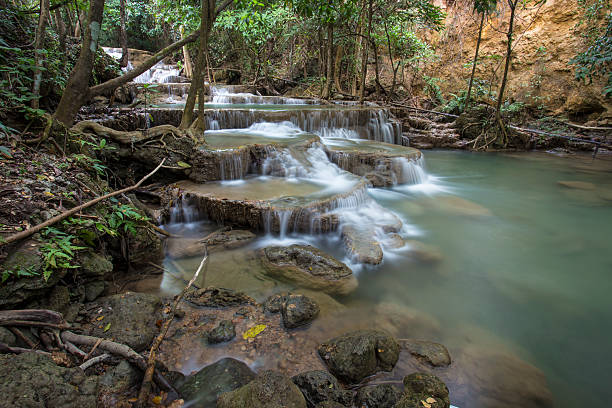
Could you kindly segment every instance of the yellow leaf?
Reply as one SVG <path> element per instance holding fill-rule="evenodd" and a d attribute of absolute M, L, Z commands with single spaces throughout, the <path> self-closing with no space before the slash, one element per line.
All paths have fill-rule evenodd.
<path fill-rule="evenodd" d="M 193 167 L 189 164 L 185 162 L 181 161 L 177 162 L 177 165 L 180 167 L 185 168 L 189 168 Z"/>
<path fill-rule="evenodd" d="M 422 400 L 419 402 L 421 402 L 424 408 L 431 408 L 431 405 L 426 402 Z"/>
<path fill-rule="evenodd" d="M 105 332 L 109 330 L 111 326 L 111 323 L 110 322 L 105 326 L 103 331 Z"/>
<path fill-rule="evenodd" d="M 243 334 L 243 339 L 255 338 L 255 337 L 263 331 L 267 326 L 263 324 L 259 324 L 250 328 L 246 331 Z"/>
<path fill-rule="evenodd" d="M 432 404 L 436 402 L 436 399 L 431 397 L 428 397 L 425 401 L 428 403 Z"/>
<path fill-rule="evenodd" d="M 157 405 L 160 405 L 162 401 L 162 397 L 160 396 L 155 396 L 154 398 L 153 396 L 152 402 Z"/>
<path fill-rule="evenodd" d="M 104 319 L 104 316 L 101 316 L 99 317 L 95 320 L 100 321 Z"/>

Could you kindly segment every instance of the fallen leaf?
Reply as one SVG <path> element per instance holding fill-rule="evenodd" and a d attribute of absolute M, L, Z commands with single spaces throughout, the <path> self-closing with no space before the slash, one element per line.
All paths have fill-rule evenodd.
<path fill-rule="evenodd" d="M 106 332 L 110 329 L 111 325 L 110 321 L 106 326 L 105 326 L 103 331 Z"/>
<path fill-rule="evenodd" d="M 267 326 L 263 324 L 259 324 L 250 328 L 246 331 L 243 334 L 243 339 L 255 338 L 255 337 L 263 331 L 264 331 Z"/>
<path fill-rule="evenodd" d="M 436 399 L 431 397 L 428 397 L 425 401 L 428 403 L 432 404 L 436 402 Z"/>
<path fill-rule="evenodd" d="M 100 316 L 95 320 L 99 321 L 103 320 L 105 316 Z"/>
<path fill-rule="evenodd" d="M 182 161 L 178 161 L 177 164 L 179 167 L 186 168 L 190 168 L 193 167 L 189 164 Z"/>
<path fill-rule="evenodd" d="M 154 398 L 153 396 L 152 402 L 157 405 L 160 405 L 162 401 L 162 397 L 160 396 L 155 396 Z"/>
<path fill-rule="evenodd" d="M 421 402 L 424 408 L 431 408 L 431 404 L 429 404 L 426 402 L 422 400 L 419 402 Z"/>

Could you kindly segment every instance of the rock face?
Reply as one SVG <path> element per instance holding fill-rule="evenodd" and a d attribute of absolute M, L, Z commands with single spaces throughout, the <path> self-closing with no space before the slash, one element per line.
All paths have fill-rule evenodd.
<path fill-rule="evenodd" d="M 399 355 L 399 345 L 391 336 L 384 332 L 373 330 L 351 332 L 323 343 L 318 348 L 319 354 L 332 373 L 341 380 L 353 383 L 358 383 L 364 378 L 379 371 L 391 371 L 397 362 Z"/>
<path fill-rule="evenodd" d="M 308 324 L 317 317 L 320 311 L 318 304 L 311 299 L 303 295 L 288 295 L 282 304 L 281 311 L 284 324 L 286 328 L 294 328 Z"/>
<path fill-rule="evenodd" d="M 10 407 L 71 408 L 95 407 L 97 403 L 98 377 L 88 377 L 78 368 L 66 368 L 58 366 L 49 357 L 33 353 L 24 353 L 19 355 L 0 355 L 0 391 L 2 395 L 2 406 Z"/>
<path fill-rule="evenodd" d="M 208 408 L 216 406 L 217 399 L 221 394 L 232 391 L 247 384 L 257 377 L 255 374 L 247 365 L 240 361 L 230 358 L 225 358 L 205 367 L 193 375 L 187 377 L 178 388 L 185 400 L 195 408 Z"/>
<path fill-rule="evenodd" d="M 313 408 L 318 404 L 325 401 L 334 401 L 339 403 L 343 406 L 350 406 L 352 402 L 352 392 L 342 389 L 336 378 L 326 371 L 320 370 L 314 370 L 297 375 L 292 378 L 293 382 L 299 387 L 305 398 L 309 408 Z"/>
<path fill-rule="evenodd" d="M 389 384 L 380 384 L 382 385 L 368 386 L 359 389 L 355 397 L 355 402 L 358 407 L 394 408 L 396 403 L 400 398 L 402 394 L 400 390 Z"/>
<path fill-rule="evenodd" d="M 159 298 L 150 294 L 127 292 L 127 293 L 110 296 L 99 300 L 102 311 L 96 319 L 89 335 L 105 338 L 111 338 L 120 343 L 126 344 L 137 351 L 141 351 L 148 347 L 158 332 L 156 324 L 162 304 Z M 97 320 L 102 315 L 103 319 Z"/>
<path fill-rule="evenodd" d="M 431 408 L 450 408 L 449 391 L 445 384 L 435 375 L 423 373 L 414 373 L 404 378 L 404 393 L 402 397 L 395 407 L 398 408 L 420 408 L 426 406 L 422 403 L 424 402 Z"/>
<path fill-rule="evenodd" d="M 201 289 L 188 291 L 183 298 L 189 302 L 202 307 L 211 307 L 218 308 L 241 305 L 256 304 L 254 299 L 241 292 L 237 292 L 229 289 L 210 287 Z"/>
<path fill-rule="evenodd" d="M 113 265 L 110 259 L 107 257 L 102 256 L 90 250 L 79 254 L 79 263 L 81 266 L 80 273 L 84 278 L 84 292 L 85 300 L 90 302 L 96 299 L 104 292 L 106 285 L 104 281 L 105 276 L 111 274 L 113 270 Z"/>
<path fill-rule="evenodd" d="M 432 366 L 437 367 L 447 366 L 451 364 L 451 357 L 446 347 L 441 344 L 427 341 L 411 340 L 407 340 L 402 343 L 402 346 L 412 354 L 421 358 Z"/>
<path fill-rule="evenodd" d="M 374 239 L 373 230 L 361 231 L 357 226 L 351 225 L 345 225 L 342 229 L 342 237 L 345 245 L 357 262 L 366 264 L 377 265 L 381 263 L 383 258 L 383 252 L 380 243 Z"/>
<path fill-rule="evenodd" d="M 307 408 L 306 402 L 299 388 L 287 377 L 275 371 L 264 371 L 255 379 L 249 383 L 233 391 L 222 394 L 218 397 L 217 406 L 219 408 Z"/>
<path fill-rule="evenodd" d="M 166 253 L 173 258 L 180 258 L 203 255 L 207 249 L 209 253 L 227 249 L 234 249 L 246 245 L 255 239 L 256 235 L 250 231 L 244 230 L 229 230 L 225 231 L 220 231 L 214 234 L 205 240 L 198 238 L 172 238 L 168 239 Z"/>
<path fill-rule="evenodd" d="M 235 327 L 231 320 L 224 320 L 219 323 L 219 325 L 209 332 L 207 338 L 209 343 L 214 344 L 230 341 L 236 336 Z"/>
<path fill-rule="evenodd" d="M 297 283 L 299 286 L 322 291 L 332 295 L 345 295 L 356 289 L 359 284 L 348 266 L 322 251 L 310 245 L 292 245 L 288 247 L 267 247 L 260 251 L 262 262 L 269 275 L 279 279 Z"/>

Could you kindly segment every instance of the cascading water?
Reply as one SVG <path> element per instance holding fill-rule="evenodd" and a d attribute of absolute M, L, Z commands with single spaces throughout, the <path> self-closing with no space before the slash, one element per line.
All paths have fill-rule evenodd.
<path fill-rule="evenodd" d="M 417 159 L 411 160 L 401 157 L 393 159 L 393 167 L 396 177 L 396 182 L 399 184 L 423 184 L 429 182 L 429 176 L 424 169 L 424 159 L 421 157 Z"/>

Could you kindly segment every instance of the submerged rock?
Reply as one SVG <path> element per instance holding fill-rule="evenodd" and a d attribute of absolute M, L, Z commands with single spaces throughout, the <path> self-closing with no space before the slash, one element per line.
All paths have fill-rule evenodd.
<path fill-rule="evenodd" d="M 168 239 L 166 253 L 173 258 L 180 258 L 203 255 L 207 249 L 209 253 L 222 250 L 238 248 L 247 244 L 254 240 L 256 235 L 248 230 L 228 230 L 226 231 L 219 231 L 206 239 L 194 238 L 172 238 Z"/>
<path fill-rule="evenodd" d="M 137 351 L 141 351 L 148 347 L 158 332 L 156 322 L 160 315 L 161 301 L 157 296 L 141 293 L 128 292 L 107 297 L 99 300 L 101 312 L 94 316 L 93 325 L 89 332 L 90 335 L 110 339 L 127 345 Z"/>
<path fill-rule="evenodd" d="M 214 344 L 225 342 L 232 340 L 236 335 L 235 327 L 231 320 L 222 320 L 217 327 L 208 332 L 207 338 L 209 343 Z"/>
<path fill-rule="evenodd" d="M 317 317 L 320 311 L 318 304 L 308 297 L 303 295 L 288 295 L 282 303 L 281 310 L 283 321 L 286 328 L 294 328 L 308 324 Z"/>
<path fill-rule="evenodd" d="M 595 190 L 596 188 L 595 184 L 589 182 L 579 181 L 557 181 L 560 186 L 572 189 L 587 190 Z"/>
<path fill-rule="evenodd" d="M 210 287 L 208 288 L 189 290 L 184 296 L 185 300 L 198 306 L 218 308 L 250 304 L 252 305 L 256 304 L 255 300 L 242 292 L 237 292 L 230 289 Z"/>
<path fill-rule="evenodd" d="M 421 262 L 428 263 L 432 263 L 442 261 L 443 257 L 441 253 L 438 249 L 433 246 L 414 240 L 407 240 L 405 243 L 408 247 L 411 256 L 412 256 L 417 260 Z"/>
<path fill-rule="evenodd" d="M 17 355 L 0 355 L 0 393 L 2 397 L 2 406 L 11 407 L 54 408 L 74 408 L 93 407 L 97 406 L 98 380 L 97 376 L 87 377 L 80 368 L 66 368 L 56 365 L 50 357 L 34 353 L 25 353 Z"/>
<path fill-rule="evenodd" d="M 305 398 L 309 408 L 315 407 L 319 403 L 326 401 L 334 401 L 339 403 L 343 406 L 350 406 L 352 402 L 352 392 L 343 389 L 335 377 L 328 372 L 323 370 L 315 370 L 296 375 L 292 379 L 295 384 L 299 387 Z"/>
<path fill-rule="evenodd" d="M 207 366 L 196 373 L 189 376 L 178 386 L 178 388 L 185 400 L 194 408 L 209 408 L 217 406 L 217 399 L 221 394 L 232 391 L 247 384 L 256 378 L 256 374 L 243 362 L 230 358 L 224 358 L 212 364 Z"/>
<path fill-rule="evenodd" d="M 377 265 L 381 263 L 383 258 L 383 252 L 380 243 L 375 240 L 374 231 L 372 228 L 361 229 L 354 225 L 345 225 L 342 229 L 342 237 L 345 245 L 354 258 L 357 262 L 366 264 Z"/>
<path fill-rule="evenodd" d="M 445 346 L 441 344 L 428 341 L 410 340 L 406 340 L 402 342 L 402 346 L 412 354 L 421 358 L 432 366 L 436 367 L 447 366 L 451 364 L 451 358 L 449 353 Z"/>
<path fill-rule="evenodd" d="M 219 396 L 217 403 L 217 408 L 307 408 L 306 402 L 300 390 L 289 378 L 278 372 L 272 371 L 263 371 L 257 378 L 245 385 L 233 391 L 227 392 Z"/>
<path fill-rule="evenodd" d="M 381 385 L 367 386 L 359 389 L 355 397 L 355 402 L 358 407 L 385 408 L 394 408 L 396 403 L 400 398 L 402 394 L 400 390 L 392 385 L 388 384 L 379 384 Z"/>
<path fill-rule="evenodd" d="M 405 377 L 403 381 L 404 385 L 404 393 L 400 400 L 395 407 L 398 408 L 420 408 L 424 407 L 435 408 L 450 408 L 449 392 L 447 387 L 439 378 L 434 375 L 425 373 L 415 373 Z"/>
<path fill-rule="evenodd" d="M 269 275 L 284 280 L 295 282 L 300 286 L 316 290 L 321 290 L 329 294 L 346 295 L 357 288 L 358 283 L 349 267 L 319 249 L 309 245 L 292 245 L 288 247 L 267 247 L 260 251 L 262 262 Z"/>
<path fill-rule="evenodd" d="M 383 331 L 371 330 L 362 330 L 348 333 L 321 344 L 318 348 L 318 353 L 333 374 L 341 380 L 353 383 L 359 382 L 364 378 L 379 371 L 391 371 L 397 362 L 399 355 L 399 345 L 392 337 Z"/>
<path fill-rule="evenodd" d="M 433 205 L 442 211 L 457 215 L 476 217 L 487 217 L 492 215 L 490 210 L 476 203 L 456 196 L 449 196 L 438 196 L 432 200 Z"/>

